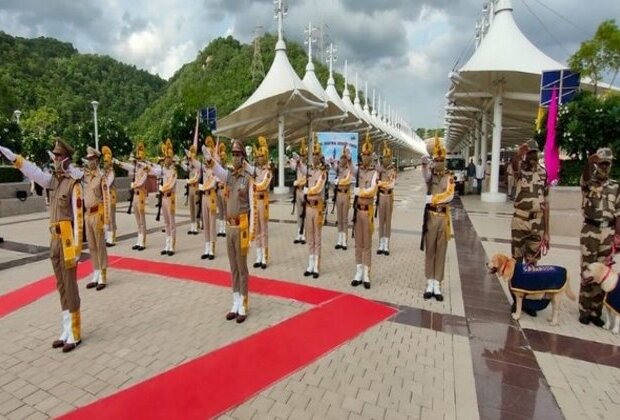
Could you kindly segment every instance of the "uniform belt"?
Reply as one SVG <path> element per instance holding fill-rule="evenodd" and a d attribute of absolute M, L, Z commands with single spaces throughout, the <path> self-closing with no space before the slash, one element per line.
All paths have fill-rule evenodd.
<path fill-rule="evenodd" d="M 139 195 L 140 194 L 140 190 L 136 189 L 134 189 L 134 193 L 135 195 Z"/>
<path fill-rule="evenodd" d="M 429 206 L 429 210 L 436 213 L 446 213 L 447 209 L 445 206 Z"/>
<path fill-rule="evenodd" d="M 262 200 L 266 197 L 266 194 L 262 193 L 258 193 L 257 195 L 257 199 Z"/>
<path fill-rule="evenodd" d="M 340 186 L 337 188 L 338 192 L 345 193 L 349 192 L 349 186 Z"/>
<path fill-rule="evenodd" d="M 175 193 L 171 192 L 167 192 L 162 194 L 166 197 L 170 197 Z"/>
<path fill-rule="evenodd" d="M 615 225 L 615 220 L 611 220 L 610 222 L 609 220 L 599 221 L 597 220 L 586 218 L 584 220 L 586 224 L 588 224 L 597 227 L 606 228 Z"/>
<path fill-rule="evenodd" d="M 89 208 L 88 209 L 88 214 L 91 214 L 98 213 L 99 209 L 99 205 L 96 205 Z"/>
<path fill-rule="evenodd" d="M 241 215 L 234 217 L 229 217 L 226 219 L 229 226 L 239 226 L 240 224 Z"/>
<path fill-rule="evenodd" d="M 525 220 L 528 220 L 537 218 L 543 212 L 537 211 L 525 211 L 516 209 L 514 213 L 514 216 Z"/>
<path fill-rule="evenodd" d="M 369 209 L 369 205 L 363 204 L 357 204 L 357 210 L 360 211 L 368 211 Z"/>
<path fill-rule="evenodd" d="M 60 225 L 59 223 L 51 223 L 49 226 L 49 231 L 53 238 L 58 238 L 61 236 L 61 232 Z"/>
<path fill-rule="evenodd" d="M 391 189 L 383 189 L 381 188 L 379 189 L 380 193 L 385 194 L 392 194 L 393 190 Z"/>
<path fill-rule="evenodd" d="M 321 202 L 321 200 L 307 200 L 307 204 L 311 207 L 318 207 Z"/>

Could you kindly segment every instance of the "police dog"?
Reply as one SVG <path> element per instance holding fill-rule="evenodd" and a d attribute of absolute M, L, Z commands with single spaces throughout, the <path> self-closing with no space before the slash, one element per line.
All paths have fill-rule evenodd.
<path fill-rule="evenodd" d="M 618 285 L 618 274 L 608 265 L 599 262 L 595 262 L 588 265 L 582 274 L 583 283 L 589 283 L 593 282 L 599 284 L 602 290 L 607 294 L 615 290 Z M 604 328 L 611 330 L 615 334 L 620 334 L 620 316 L 614 313 L 604 304 L 605 323 Z"/>
<path fill-rule="evenodd" d="M 513 320 L 519 320 L 521 316 L 523 299 L 526 298 L 532 300 L 550 299 L 552 304 L 552 314 L 548 319 L 552 326 L 558 325 L 559 310 L 560 306 L 561 293 L 565 288 L 567 297 L 575 302 L 576 296 L 570 288 L 570 282 L 568 278 L 566 280 L 566 286 L 556 291 L 548 291 L 537 293 L 527 293 L 522 290 L 515 290 L 512 285 L 512 281 L 515 270 L 516 262 L 513 258 L 503 254 L 495 254 L 487 264 L 487 267 L 490 274 L 496 274 L 500 280 L 506 281 L 511 291 L 516 296 L 516 309 L 512 316 Z"/>

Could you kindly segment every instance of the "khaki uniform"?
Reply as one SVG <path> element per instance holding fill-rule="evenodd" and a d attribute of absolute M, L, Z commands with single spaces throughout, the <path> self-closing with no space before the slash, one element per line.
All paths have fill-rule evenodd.
<path fill-rule="evenodd" d="M 296 178 L 293 185 L 294 187 L 295 202 L 297 221 L 296 238 L 293 243 L 299 243 L 306 244 L 305 234 L 302 230 L 302 221 L 304 197 L 303 189 L 306 184 L 306 173 L 301 169 L 303 165 L 291 158 L 289 165 L 291 169 L 295 170 Z"/>
<path fill-rule="evenodd" d="M 133 209 L 137 227 L 137 241 L 132 249 L 144 250 L 146 243 L 146 235 L 147 233 L 145 211 L 146 213 L 146 204 L 148 196 L 147 187 L 147 182 L 148 176 L 153 170 L 147 162 L 140 160 L 133 163 L 118 162 L 123 169 L 127 170 L 130 176 L 134 176 L 134 181 L 129 185 L 134 195 L 133 202 Z"/>
<path fill-rule="evenodd" d="M 425 278 L 443 282 L 447 245 L 447 241 L 451 238 L 450 213 L 449 203 L 452 201 L 454 194 L 454 178 L 447 172 L 439 175 L 426 169 L 424 174 L 426 181 L 428 190 L 432 196 L 432 201 L 426 211 L 428 212 L 427 231 L 425 237 Z"/>
<path fill-rule="evenodd" d="M 580 183 L 582 190 L 582 209 L 584 220 L 580 238 L 581 252 L 581 272 L 592 262 L 605 262 L 611 255 L 615 229 L 615 219 L 620 216 L 620 185 L 616 180 L 597 181 L 593 175 L 591 181 L 585 182 L 582 176 Z M 599 284 L 593 282 L 586 285 L 581 284 L 579 296 L 579 306 L 580 316 L 592 316 L 600 319 L 604 294 Z"/>
<path fill-rule="evenodd" d="M 109 204 L 110 199 L 107 187 L 107 182 L 102 173 L 98 168 L 94 170 L 86 170 L 84 178 L 85 185 L 84 192 L 84 206 L 86 235 L 94 271 L 94 275 L 90 284 L 100 284 L 105 285 L 107 278 L 107 251 L 105 239 L 104 225 L 108 225 L 109 214 L 106 208 Z"/>
<path fill-rule="evenodd" d="M 116 232 L 117 228 L 116 219 L 117 191 L 115 183 L 115 175 L 113 165 L 105 165 L 103 171 L 103 175 L 109 195 L 109 200 L 106 209 L 108 215 L 107 229 L 105 232 L 105 239 L 107 246 L 111 246 L 115 244 L 116 240 Z"/>
<path fill-rule="evenodd" d="M 396 177 L 396 169 L 392 163 L 390 166 L 382 169 L 379 173 L 378 183 L 379 203 L 378 213 L 379 223 L 379 229 L 378 227 L 380 242 L 379 250 L 376 252 L 379 254 L 389 255 L 389 242 L 391 235 L 391 224 L 393 211 L 394 195 L 394 189 Z"/>
<path fill-rule="evenodd" d="M 256 166 L 254 175 L 252 178 L 252 209 L 251 232 L 251 240 L 255 242 L 257 250 L 257 259 L 254 266 L 265 268 L 268 262 L 269 253 L 268 242 L 269 206 L 269 189 L 272 176 L 272 172 L 268 164 L 261 167 Z"/>
<path fill-rule="evenodd" d="M 312 166 L 308 171 L 307 193 L 306 198 L 305 233 L 309 247 L 309 264 L 308 268 L 304 274 L 306 276 L 312 275 L 316 278 L 319 276 L 320 264 L 322 227 L 324 219 L 325 204 L 324 199 L 324 190 L 327 178 L 326 169 L 322 164 L 316 167 Z M 306 166 L 302 164 L 301 170 L 305 172 Z"/>
<path fill-rule="evenodd" d="M 355 261 L 358 268 L 363 268 L 364 274 L 364 283 L 370 283 L 369 273 L 371 267 L 372 237 L 374 230 L 374 202 L 377 190 L 377 184 L 378 174 L 374 167 L 365 168 L 363 166 L 358 168 L 359 174 L 356 174 L 356 184 L 359 180 L 359 195 L 357 201 L 355 226 Z"/>
<path fill-rule="evenodd" d="M 56 279 L 56 286 L 59 293 L 62 315 L 62 332 L 58 340 L 54 343 L 53 347 L 63 347 L 63 351 L 71 351 L 81 340 L 80 299 L 77 281 L 77 262 L 80 256 L 82 248 L 82 240 L 83 212 L 82 203 L 83 195 L 80 181 L 67 173 L 55 174 L 45 173 L 35 165 L 18 155 L 13 164 L 24 174 L 42 187 L 49 189 L 50 199 L 50 256 Z"/>
<path fill-rule="evenodd" d="M 205 251 L 201 259 L 213 259 L 214 257 L 216 234 L 216 224 L 218 191 L 218 183 L 213 171 L 213 163 L 210 165 L 204 163 L 202 176 L 203 181 L 199 186 L 199 190 L 202 195 L 202 219 L 205 235 Z"/>
<path fill-rule="evenodd" d="M 248 254 L 250 238 L 249 223 L 251 176 L 243 167 L 236 170 L 229 170 L 222 168 L 219 164 L 215 164 L 214 173 L 218 179 L 226 184 L 226 234 L 227 250 L 232 277 L 233 305 L 226 318 L 230 320 L 237 318 L 237 322 L 242 322 L 248 314 L 249 307 L 247 254 Z"/>
<path fill-rule="evenodd" d="M 162 201 L 162 210 L 164 218 L 166 237 L 165 250 L 169 256 L 174 254 L 176 243 L 176 224 L 175 220 L 176 206 L 176 190 L 177 172 L 173 163 L 168 167 L 163 167 L 162 170 L 163 183 L 160 187 L 160 193 L 163 194 Z"/>
<path fill-rule="evenodd" d="M 188 201 L 190 213 L 190 229 L 188 234 L 198 234 L 197 218 L 198 208 L 198 186 L 200 178 L 201 164 L 197 159 L 191 158 L 188 165 L 183 163 L 184 170 L 188 171 L 188 177 L 187 181 L 188 187 Z"/>
<path fill-rule="evenodd" d="M 352 166 L 349 162 L 346 166 L 341 166 L 338 163 L 337 172 L 337 176 L 335 181 L 336 201 L 337 224 L 339 239 L 336 249 L 347 249 L 348 231 L 348 222 L 351 197 L 350 187 L 353 175 Z"/>
<path fill-rule="evenodd" d="M 511 225 L 511 248 L 512 256 L 516 261 L 537 262 L 541 257 L 541 251 L 542 235 L 544 231 L 544 209 L 548 202 L 547 174 L 544 168 L 539 165 L 533 170 L 527 170 L 522 166 L 516 180 L 516 193 L 514 203 L 514 213 Z"/>

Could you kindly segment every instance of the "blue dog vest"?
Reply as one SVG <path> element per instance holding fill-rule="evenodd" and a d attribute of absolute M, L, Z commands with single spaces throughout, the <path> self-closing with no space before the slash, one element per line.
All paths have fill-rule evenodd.
<path fill-rule="evenodd" d="M 604 301 L 605 305 L 613 311 L 616 315 L 620 316 L 620 287 L 617 285 L 611 292 L 606 293 Z"/>
<path fill-rule="evenodd" d="M 510 290 L 530 294 L 535 293 L 558 292 L 565 287 L 567 280 L 567 272 L 565 268 L 556 266 L 544 265 L 537 266 L 520 263 L 515 265 L 514 275 L 511 280 Z"/>

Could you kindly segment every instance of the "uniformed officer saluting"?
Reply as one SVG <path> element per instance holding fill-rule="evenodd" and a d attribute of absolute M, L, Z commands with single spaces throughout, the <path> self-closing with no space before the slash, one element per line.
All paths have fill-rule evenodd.
<path fill-rule="evenodd" d="M 14 153 L 8 148 L 0 146 L 0 152 L 10 161 L 26 176 L 50 191 L 50 256 L 56 279 L 56 284 L 60 297 L 62 312 L 62 332 L 59 338 L 52 343 L 52 348 L 62 348 L 63 352 L 73 351 L 81 341 L 80 300 L 77 282 L 77 262 L 80 256 L 82 247 L 82 227 L 83 223 L 82 200 L 82 190 L 79 179 L 82 174 L 76 175 L 70 168 L 71 156 L 75 150 L 62 140 L 57 139 L 53 150 L 54 160 L 54 174 L 45 173 L 33 163 Z"/>
<path fill-rule="evenodd" d="M 236 319 L 237 324 L 246 321 L 249 309 L 248 288 L 248 276 L 247 255 L 249 247 L 249 214 L 250 208 L 249 191 L 251 187 L 251 176 L 253 169 L 245 160 L 246 155 L 243 144 L 238 140 L 233 140 L 232 145 L 233 169 L 224 169 L 217 161 L 213 166 L 214 175 L 221 181 L 226 184 L 226 230 L 227 250 L 232 278 L 233 298 L 232 308 L 226 315 L 227 320 Z M 203 152 L 208 165 L 216 158 L 207 148 L 203 146 Z"/>

